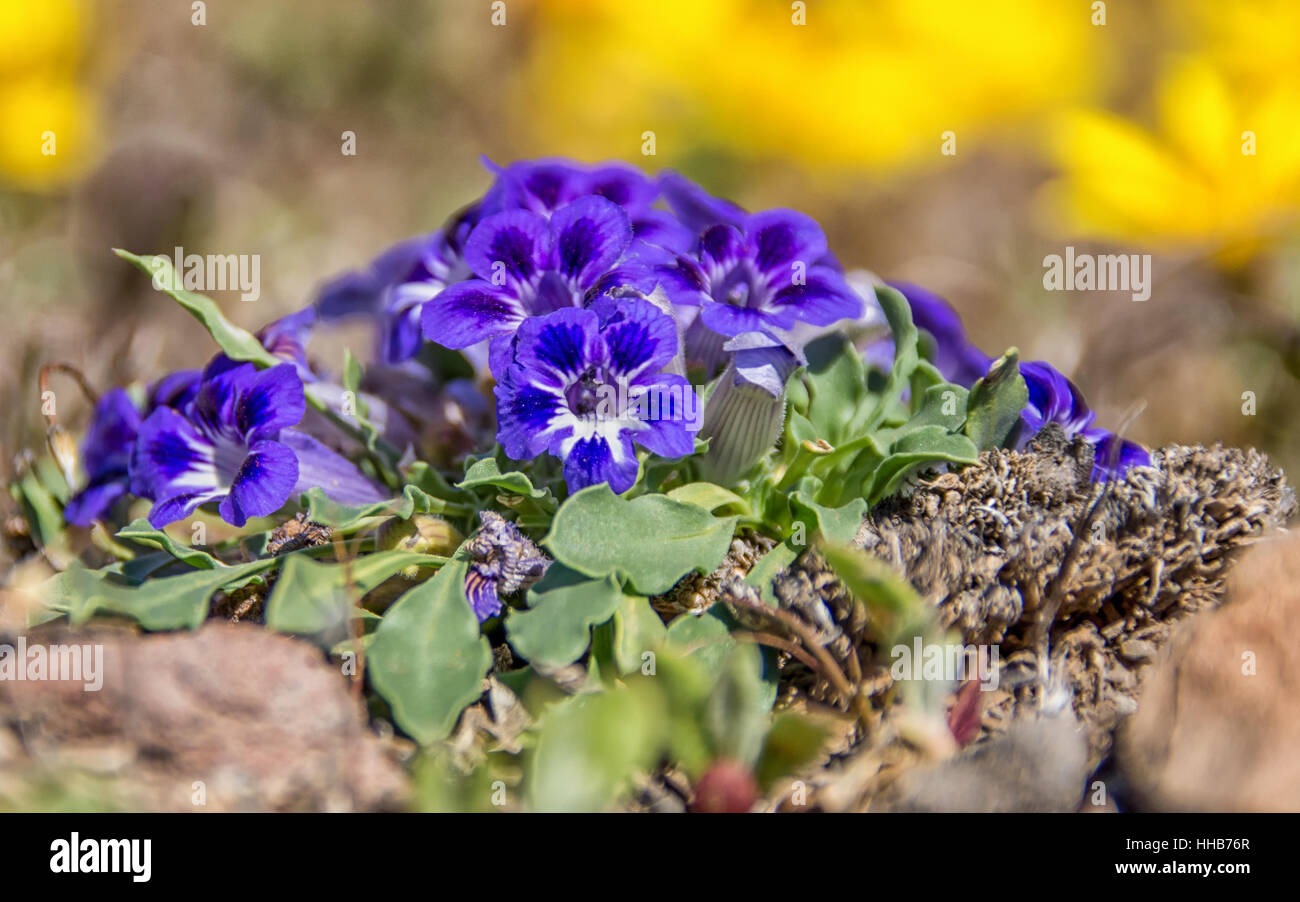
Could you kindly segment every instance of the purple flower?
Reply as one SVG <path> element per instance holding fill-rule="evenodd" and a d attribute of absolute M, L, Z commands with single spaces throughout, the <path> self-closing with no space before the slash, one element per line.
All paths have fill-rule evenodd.
<path fill-rule="evenodd" d="M 583 166 L 561 158 L 517 162 L 503 168 L 485 160 L 487 167 L 497 174 L 497 180 L 482 200 L 485 213 L 495 213 L 513 209 L 522 209 L 546 216 L 581 197 L 592 195 L 600 196 L 623 208 L 628 215 L 634 238 L 680 251 L 687 251 L 699 230 L 689 228 L 669 213 L 653 207 L 660 195 L 660 186 L 637 169 L 626 164 L 612 163 Z"/>
<path fill-rule="evenodd" d="M 68 501 L 64 512 L 65 520 L 71 524 L 85 527 L 106 515 L 116 501 L 126 493 L 141 495 L 140 487 L 131 479 L 130 462 L 143 416 L 124 389 L 114 388 L 104 394 L 95 406 L 80 452 L 88 477 L 87 485 Z M 199 370 L 184 370 L 166 376 L 148 389 L 144 416 L 161 407 L 179 408 L 190 402 L 197 393 L 200 376 Z"/>
<path fill-rule="evenodd" d="M 1044 361 L 1020 362 L 1020 371 L 1025 381 L 1029 396 L 1027 404 L 1021 414 L 1022 429 L 1018 447 L 1022 448 L 1049 422 L 1059 424 L 1068 438 L 1079 436 L 1096 447 L 1092 479 L 1096 481 L 1120 476 L 1131 466 L 1150 466 L 1150 454 L 1134 442 L 1119 439 L 1108 431 L 1095 425 L 1096 413 L 1089 408 L 1081 392 L 1074 383 Z"/>
<path fill-rule="evenodd" d="M 202 504 L 216 501 L 223 520 L 242 527 L 249 517 L 270 515 L 284 505 L 294 491 L 318 484 L 342 504 L 381 500 L 381 494 L 348 462 L 307 435 L 290 429 L 302 419 L 305 409 L 303 383 L 294 366 L 286 363 L 260 372 L 252 364 L 206 370 L 194 399 L 181 412 L 165 406 L 154 410 L 140 426 L 131 465 L 133 484 L 156 502 L 148 517 L 156 528 L 186 517 Z"/>
<path fill-rule="evenodd" d="M 837 269 L 818 263 L 826 254 L 826 238 L 820 227 L 810 218 L 794 211 L 777 209 L 746 216 L 741 226 L 722 224 L 709 227 L 700 236 L 696 256 L 680 255 L 654 269 L 671 302 L 680 306 L 700 308 L 688 337 L 687 358 L 703 362 L 711 371 L 719 361 L 721 341 L 747 332 L 791 330 L 798 322 L 821 327 L 862 314 L 862 303 Z"/>
<path fill-rule="evenodd" d="M 585 196 L 553 212 L 549 219 L 536 212 L 517 208 L 485 217 L 475 228 L 466 242 L 465 259 L 476 278 L 453 284 L 423 306 L 422 319 L 424 334 L 429 339 L 452 349 L 466 348 L 491 339 L 491 368 L 496 374 L 509 363 L 509 347 L 505 337 L 513 334 L 527 318 L 567 308 L 585 306 L 598 292 L 610 287 L 604 277 L 618 264 L 632 242 L 631 225 L 625 210 L 601 196 Z"/>
<path fill-rule="evenodd" d="M 161 406 L 165 406 L 179 409 L 191 402 L 197 393 L 202 374 L 200 370 L 180 370 L 161 379 L 150 389 L 147 413 Z"/>
<path fill-rule="evenodd" d="M 89 526 L 95 520 L 103 517 L 116 501 L 126 493 L 130 483 L 129 468 L 131 453 L 141 421 L 141 414 L 125 390 L 115 387 L 104 394 L 95 405 L 88 430 L 81 447 L 81 453 L 88 475 L 87 485 L 69 501 L 65 508 L 64 517 L 68 523 L 79 526 Z"/>
<path fill-rule="evenodd" d="M 321 291 L 315 307 L 326 320 L 361 314 L 375 317 L 377 328 L 377 358 L 384 363 L 398 364 L 416 355 L 422 340 L 420 318 L 422 306 L 450 284 L 471 275 L 461 256 L 461 248 L 477 214 L 476 208 L 469 208 L 445 230 L 407 240 L 388 249 L 371 263 L 367 270 L 345 274 L 329 283 Z"/>
<path fill-rule="evenodd" d="M 479 513 L 483 526 L 464 544 L 470 562 L 465 581 L 466 595 L 480 624 L 502 611 L 501 595 L 509 595 L 526 588 L 544 575 L 551 561 L 542 554 L 535 544 L 520 532 L 515 525 L 493 511 L 484 510 Z"/>
<path fill-rule="evenodd" d="M 614 492 L 624 492 L 634 484 L 638 466 L 634 443 L 666 458 L 680 458 L 694 451 L 688 406 L 695 402 L 692 388 L 683 377 L 660 372 L 676 353 L 676 326 L 672 319 L 648 302 L 639 299 L 617 302 L 607 298 L 590 309 L 564 309 L 522 322 L 513 349 L 513 358 L 496 388 L 500 442 L 509 458 L 525 461 L 547 451 L 564 461 L 564 477 L 571 492 L 606 481 Z"/>
<path fill-rule="evenodd" d="M 378 357 L 383 363 L 396 364 L 414 357 L 423 341 L 421 315 L 425 304 L 440 294 L 448 286 L 471 275 L 456 245 L 439 231 L 426 245 L 412 270 L 383 293 L 380 303 L 381 334 Z"/>
<path fill-rule="evenodd" d="M 1068 438 L 1079 436 L 1097 448 L 1092 479 L 1098 480 L 1120 476 L 1129 466 L 1150 466 L 1150 453 L 1132 441 L 1120 441 L 1111 433 L 1095 424 L 1096 414 L 1089 407 L 1077 386 L 1048 363 L 1041 361 L 1021 361 L 1019 368 L 1028 390 L 1028 401 L 1022 412 L 1017 448 L 1023 449 L 1048 421 L 1060 425 Z M 959 316 L 947 302 L 933 293 L 910 283 L 889 282 L 908 300 L 916 326 L 932 338 L 931 360 L 946 380 L 969 388 L 986 373 L 994 360 L 968 341 Z M 892 339 L 883 339 L 866 350 L 867 358 L 874 361 L 888 344 L 888 358 L 892 359 Z"/>
<path fill-rule="evenodd" d="M 1106 432 L 1096 443 L 1092 481 L 1120 478 L 1131 466 L 1152 466 L 1150 453 L 1137 443 L 1127 440 L 1120 440 L 1112 433 Z"/>
<path fill-rule="evenodd" d="M 1060 425 L 1068 437 L 1083 435 L 1091 440 L 1105 432 L 1094 426 L 1095 413 L 1089 408 L 1080 391 L 1074 383 L 1050 365 L 1042 361 L 1021 361 L 1019 367 L 1028 391 L 1028 402 L 1021 414 L 1025 443 L 1049 421 Z"/>

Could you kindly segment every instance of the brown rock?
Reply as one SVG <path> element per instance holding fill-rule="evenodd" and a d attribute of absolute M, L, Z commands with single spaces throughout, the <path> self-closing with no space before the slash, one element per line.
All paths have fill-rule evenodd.
<path fill-rule="evenodd" d="M 1242 560 L 1230 577 L 1227 605 L 1189 621 L 1176 634 L 1146 681 L 1137 713 L 1121 734 L 1119 763 L 1143 806 L 1165 810 L 1261 811 L 1300 811 L 1300 656 L 1293 637 L 1300 618 L 1300 534 L 1264 541 Z"/>
<path fill-rule="evenodd" d="M 15 727 L 30 758 L 26 765 L 56 773 L 72 769 L 116 776 L 128 783 L 129 807 L 150 810 L 222 811 L 245 810 L 359 810 L 399 808 L 406 794 L 405 773 L 372 732 L 341 674 L 311 644 L 259 628 L 211 621 L 197 632 L 139 636 L 118 630 L 34 630 L 27 644 L 90 643 L 103 645 L 103 682 L 100 691 L 85 692 L 81 681 L 0 682 L 0 717 Z"/>

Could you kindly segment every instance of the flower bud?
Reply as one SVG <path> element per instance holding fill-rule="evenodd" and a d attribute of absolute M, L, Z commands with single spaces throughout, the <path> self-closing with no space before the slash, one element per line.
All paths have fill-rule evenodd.
<path fill-rule="evenodd" d="M 803 363 L 802 355 L 768 333 L 750 332 L 731 339 L 723 348 L 734 353 L 706 405 L 699 437 L 710 440 L 710 446 L 702 461 L 702 476 L 721 484 L 732 484 L 774 447 L 784 421 L 785 409 L 784 385 L 792 372 Z"/>

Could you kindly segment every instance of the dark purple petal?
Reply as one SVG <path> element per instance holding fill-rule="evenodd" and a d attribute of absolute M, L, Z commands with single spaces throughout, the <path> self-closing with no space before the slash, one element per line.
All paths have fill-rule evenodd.
<path fill-rule="evenodd" d="M 465 583 L 466 597 L 480 624 L 501 613 L 502 604 L 497 591 L 497 579 L 480 574 L 471 567 L 466 574 Z"/>
<path fill-rule="evenodd" d="M 293 489 L 294 493 L 302 493 L 313 487 L 320 487 L 328 497 L 341 504 L 359 506 L 384 500 L 388 495 L 375 485 L 350 461 L 309 435 L 294 429 L 286 429 L 281 433 L 280 442 L 292 450 L 297 459 L 297 482 Z"/>
<path fill-rule="evenodd" d="M 546 316 L 524 322 L 518 331 L 515 362 L 529 371 L 529 378 L 554 387 L 578 377 L 592 364 L 603 362 L 602 347 L 599 336 L 599 319 L 595 311 L 574 308 L 557 311 Z"/>
<path fill-rule="evenodd" d="M 306 357 L 305 347 L 316 320 L 317 310 L 313 307 L 308 307 L 273 322 L 258 332 L 257 336 L 265 348 L 274 356 L 293 364 L 303 381 L 314 381 L 316 377 L 312 371 Z"/>
<path fill-rule="evenodd" d="M 513 332 L 525 317 L 526 313 L 521 302 L 506 289 L 480 280 L 470 280 L 452 285 L 423 306 L 421 313 L 422 330 L 426 338 L 451 349 L 465 348 L 495 336 Z"/>
<path fill-rule="evenodd" d="M 677 326 L 672 318 L 647 301 L 635 299 L 618 302 L 614 311 L 601 326 L 601 335 L 606 347 L 610 371 L 634 384 L 662 370 L 677 353 Z"/>
<path fill-rule="evenodd" d="M 589 288 L 602 274 L 616 263 L 632 241 L 631 225 L 626 212 L 615 204 L 601 197 L 589 196 L 579 199 L 555 212 L 551 219 L 554 268 L 577 286 Z"/>
<path fill-rule="evenodd" d="M 206 438 L 186 419 L 170 408 L 163 407 L 154 411 L 141 425 L 131 467 L 132 493 L 161 500 L 180 495 L 217 490 L 218 486 L 212 442 Z"/>
<path fill-rule="evenodd" d="M 181 409 L 193 400 L 197 393 L 202 373 L 198 370 L 182 370 L 164 377 L 153 386 L 149 394 L 148 410 L 151 411 L 157 407 L 164 406 Z"/>
<path fill-rule="evenodd" d="M 1126 440 L 1118 440 L 1114 434 L 1107 433 L 1096 445 L 1092 481 L 1100 481 L 1121 477 L 1130 467 L 1141 466 L 1152 466 L 1149 452 L 1136 443 Z"/>
<path fill-rule="evenodd" d="M 226 522 L 241 528 L 249 517 L 267 516 L 282 508 L 293 492 L 298 480 L 298 460 L 293 450 L 282 442 L 262 440 L 255 443 L 236 474 L 228 494 L 219 504 L 219 513 Z"/>
<path fill-rule="evenodd" d="M 487 347 L 487 370 L 498 381 L 514 361 L 517 338 L 517 332 L 505 335 L 499 335 L 490 340 Z"/>
<path fill-rule="evenodd" d="M 604 437 L 595 436 L 575 442 L 564 461 L 564 478 L 571 493 L 591 485 L 607 482 L 614 493 L 626 492 L 635 482 L 638 464 L 632 444 L 626 433 L 621 433 L 618 439 L 619 446 L 616 453 Z"/>
<path fill-rule="evenodd" d="M 497 175 L 496 180 L 483 199 L 483 210 L 491 215 L 505 210 L 524 209 L 539 214 L 545 214 L 584 192 L 584 174 L 571 162 L 560 160 L 541 160 L 517 162 L 503 168 L 484 158 L 485 166 Z"/>
<path fill-rule="evenodd" d="M 687 253 L 695 248 L 697 233 L 684 225 L 671 214 L 665 211 L 649 209 L 635 214 L 630 214 L 634 239 L 669 250 L 675 253 Z"/>
<path fill-rule="evenodd" d="M 1079 389 L 1067 378 L 1048 363 L 1041 361 L 1024 361 L 1019 364 L 1020 371 L 1025 381 L 1028 392 L 1028 403 L 1021 417 L 1029 435 L 1037 432 L 1046 422 L 1054 422 L 1062 426 L 1067 436 L 1077 435 L 1091 425 L 1095 419 L 1095 414 L 1087 405 Z"/>
<path fill-rule="evenodd" d="M 217 490 L 190 493 L 173 496 L 154 504 L 148 516 L 149 524 L 157 529 L 188 516 L 202 504 L 224 496 L 224 492 Z"/>
<path fill-rule="evenodd" d="M 88 474 L 93 479 L 111 474 L 122 475 L 126 472 L 141 421 L 141 414 L 127 393 L 122 388 L 114 388 L 102 395 L 95 405 L 88 430 L 81 446 L 81 455 Z"/>
<path fill-rule="evenodd" d="M 125 469 L 117 477 L 100 480 L 92 480 L 85 488 L 70 499 L 64 510 L 64 518 L 70 524 L 87 528 L 96 520 L 103 518 L 119 498 L 126 494 L 128 482 Z"/>
<path fill-rule="evenodd" d="M 424 339 L 421 322 L 422 306 L 412 306 L 400 312 L 392 314 L 381 324 L 379 357 L 382 362 L 390 364 L 397 364 L 410 359 L 419 351 Z"/>
<path fill-rule="evenodd" d="M 817 326 L 827 326 L 844 319 L 857 319 L 862 315 L 863 303 L 836 271 L 823 267 L 812 267 L 806 272 L 803 284 L 790 283 L 777 291 L 771 302 L 771 308 L 793 310 L 798 321 Z"/>
<path fill-rule="evenodd" d="M 398 280 L 408 275 L 418 264 L 421 256 L 435 236 L 423 235 L 402 242 L 387 249 L 364 270 L 346 273 L 327 283 L 318 294 L 315 308 L 321 317 L 331 319 L 373 313 L 378 307 L 383 291 Z"/>
<path fill-rule="evenodd" d="M 697 307 L 713 299 L 709 291 L 709 280 L 698 262 L 687 256 L 677 256 L 670 264 L 661 264 L 654 267 L 657 282 L 674 305 Z"/>
<path fill-rule="evenodd" d="M 736 336 L 746 332 L 759 331 L 767 327 L 788 328 L 793 325 L 797 318 L 795 309 L 790 307 L 780 308 L 768 313 L 753 308 L 736 306 L 708 301 L 700 312 L 700 322 L 712 331 L 724 336 Z"/>
<path fill-rule="evenodd" d="M 277 436 L 280 430 L 299 424 L 305 412 L 305 401 L 303 383 L 293 364 L 282 364 L 257 373 L 240 395 L 235 408 L 235 422 L 240 434 L 250 442 Z"/>
<path fill-rule="evenodd" d="M 719 274 L 733 268 L 747 253 L 744 236 L 737 228 L 727 225 L 718 225 L 709 228 L 699 236 L 699 258 L 706 272 Z"/>
<path fill-rule="evenodd" d="M 700 426 L 702 414 L 694 387 L 682 376 L 662 375 L 654 382 L 641 387 L 646 391 L 645 400 L 641 401 L 641 419 L 644 426 L 632 434 L 634 441 L 656 455 L 669 459 L 684 457 L 694 452 L 694 437 Z"/>
<path fill-rule="evenodd" d="M 543 315 L 557 310 L 575 307 L 581 299 L 575 292 L 567 278 L 554 270 L 543 273 L 537 285 L 535 293 L 527 305 L 529 314 L 533 316 Z"/>
<path fill-rule="evenodd" d="M 660 175 L 658 181 L 665 199 L 684 225 L 697 235 L 708 227 L 721 223 L 739 226 L 748 215 L 742 208 L 728 201 L 712 196 L 698 185 L 676 172 L 666 171 Z"/>
<path fill-rule="evenodd" d="M 592 169 L 585 177 L 585 193 L 600 196 L 630 211 L 649 208 L 659 196 L 659 187 L 639 170 L 631 166 L 623 164 L 607 164 Z"/>
<path fill-rule="evenodd" d="M 523 210 L 509 210 L 485 218 L 472 231 L 465 247 L 465 260 L 472 272 L 489 284 L 498 287 L 511 286 L 514 296 L 521 296 L 549 254 L 551 234 L 546 220 L 537 214 Z"/>
<path fill-rule="evenodd" d="M 258 371 L 252 363 L 236 363 L 223 355 L 218 355 L 204 370 L 198 392 L 188 411 L 196 426 L 208 436 L 227 435 L 233 436 L 240 435 L 235 424 L 236 412 L 240 399 L 252 385 Z"/>
<path fill-rule="evenodd" d="M 761 271 L 783 280 L 791 274 L 793 263 L 802 263 L 806 269 L 814 266 L 827 252 L 826 238 L 820 226 L 811 218 L 794 210 L 772 209 L 751 215 L 745 222 L 744 231 L 754 250 L 754 261 Z"/>
<path fill-rule="evenodd" d="M 497 401 L 498 439 L 508 457 L 515 460 L 529 460 L 546 451 L 552 436 L 547 431 L 566 409 L 561 398 L 553 392 L 545 390 L 529 382 L 527 372 L 518 365 L 508 368 L 494 390 Z"/>

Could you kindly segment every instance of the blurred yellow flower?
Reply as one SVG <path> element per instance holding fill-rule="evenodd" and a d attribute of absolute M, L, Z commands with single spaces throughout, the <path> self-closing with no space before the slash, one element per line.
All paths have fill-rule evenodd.
<path fill-rule="evenodd" d="M 7 77 L 13 73 L 39 68 L 74 66 L 80 55 L 84 14 L 83 5 L 75 0 L 0 0 L 0 76 Z"/>
<path fill-rule="evenodd" d="M 658 0 L 650 3 L 625 0 L 585 0 L 537 5 L 530 23 L 528 57 L 521 70 L 516 102 L 547 151 L 590 158 L 636 155 L 646 131 L 654 131 L 658 154 L 677 159 L 703 151 L 744 158 L 793 160 L 814 167 L 883 169 L 942 160 L 943 133 L 954 132 L 959 152 L 973 140 L 1049 106 L 1085 98 L 1095 86 L 1093 73 L 1105 71 L 1087 8 L 1041 0 L 925 0 L 878 0 L 820 0 L 814 3 L 776 3 L 753 0 Z"/>
<path fill-rule="evenodd" d="M 1077 110 L 1061 115 L 1050 137 L 1050 153 L 1064 173 L 1048 190 L 1047 200 L 1053 210 L 1064 213 L 1069 228 L 1098 237 L 1139 241 L 1159 247 L 1181 244 L 1201 245 L 1228 264 L 1245 258 L 1263 242 L 1295 223 L 1300 201 L 1300 83 L 1282 78 L 1266 88 L 1244 88 L 1202 55 L 1174 59 L 1162 72 L 1155 91 L 1155 129 L 1149 132 L 1124 117 L 1100 109 Z"/>
<path fill-rule="evenodd" d="M 0 180 L 30 190 L 52 189 L 80 176 L 92 162 L 96 133 L 95 103 L 79 74 L 88 14 L 84 4 L 75 0 L 0 0 Z"/>

